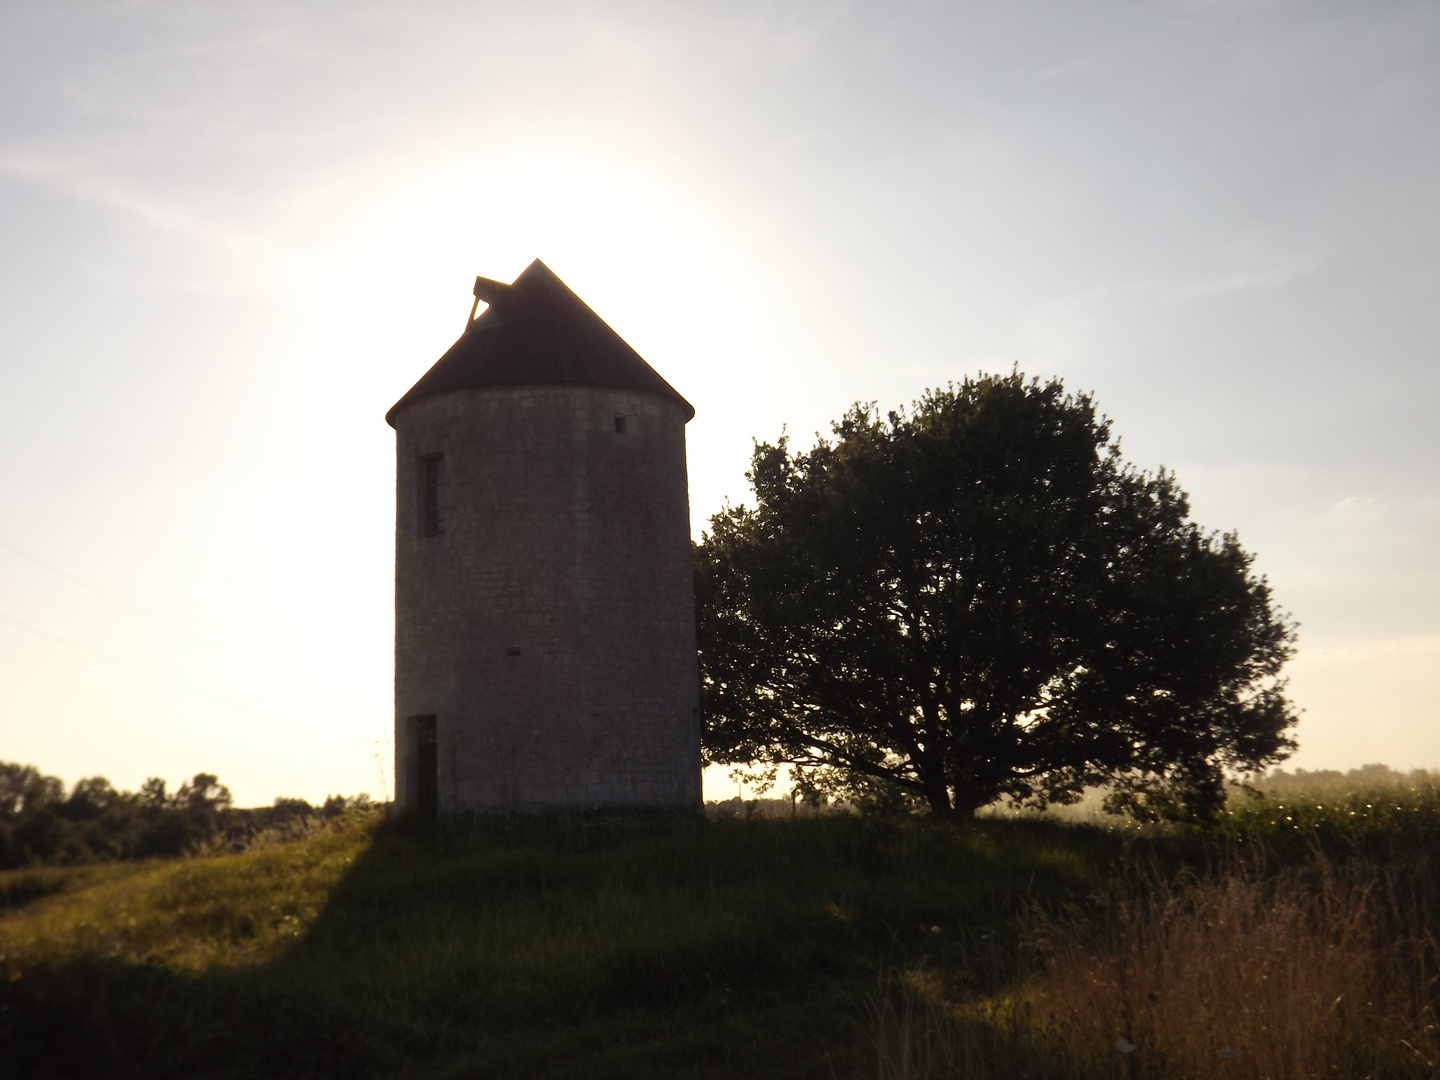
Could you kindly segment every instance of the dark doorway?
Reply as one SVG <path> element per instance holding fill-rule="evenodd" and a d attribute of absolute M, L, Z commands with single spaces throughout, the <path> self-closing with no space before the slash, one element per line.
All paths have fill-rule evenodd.
<path fill-rule="evenodd" d="M 438 814 L 438 767 L 436 717 L 429 715 L 412 717 L 414 746 L 412 761 L 412 774 L 413 810 L 424 819 L 435 819 Z"/>

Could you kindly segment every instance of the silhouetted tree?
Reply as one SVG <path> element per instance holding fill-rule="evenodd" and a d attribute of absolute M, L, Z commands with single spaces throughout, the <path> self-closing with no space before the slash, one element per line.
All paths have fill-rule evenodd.
<path fill-rule="evenodd" d="M 45 805 L 61 801 L 64 797 L 64 787 L 58 778 L 44 776 L 33 766 L 0 762 L 0 819 L 13 819 L 28 811 L 33 812 Z"/>
<path fill-rule="evenodd" d="M 149 777 L 141 786 L 140 797 L 145 804 L 152 808 L 162 808 L 168 806 L 171 800 L 167 792 L 167 783 L 163 778 L 155 777 Z"/>
<path fill-rule="evenodd" d="M 233 800 L 229 790 L 218 782 L 218 778 L 212 774 L 199 773 L 195 775 L 189 783 L 182 785 L 175 797 L 175 804 L 184 810 L 192 820 L 202 824 L 216 821 L 221 812 L 231 807 Z"/>
<path fill-rule="evenodd" d="M 0 868 L 43 862 L 70 863 L 100 859 L 180 855 L 225 829 L 232 813 L 254 813 L 233 811 L 231 794 L 214 774 L 199 773 L 171 796 L 163 779 L 149 778 L 138 795 L 116 790 L 104 776 L 78 780 L 67 797 L 59 779 L 46 776 L 32 766 L 0 762 Z"/>
<path fill-rule="evenodd" d="M 756 445 L 749 474 L 757 504 L 715 514 L 695 556 L 707 760 L 799 765 L 800 788 L 898 794 L 923 801 L 933 812 L 966 814 L 1004 797 L 1036 803 L 1075 800 L 1086 785 L 1111 784 L 1111 807 L 1202 818 L 1220 806 L 1226 772 L 1256 770 L 1289 754 L 1291 714 L 1278 673 L 1293 649 L 1294 627 L 1272 610 L 1269 589 L 1234 536 L 1209 534 L 1189 520 L 1187 498 L 1168 473 L 1148 474 L 1127 466 L 1089 398 L 1012 373 L 929 392 L 909 410 L 882 415 L 858 404 L 809 453 L 792 453 L 786 439 Z"/>
<path fill-rule="evenodd" d="M 124 796 L 115 790 L 108 780 L 102 776 L 79 780 L 68 798 L 57 809 L 61 816 L 72 821 L 94 820 L 123 800 Z"/>

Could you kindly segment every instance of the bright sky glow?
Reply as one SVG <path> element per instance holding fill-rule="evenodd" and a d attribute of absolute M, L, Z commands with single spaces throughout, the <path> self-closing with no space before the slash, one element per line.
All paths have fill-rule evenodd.
<path fill-rule="evenodd" d="M 689 443 L 695 532 L 727 497 L 740 502 L 751 437 L 806 439 L 859 398 L 894 406 L 975 370 L 1022 370 L 1095 393 L 1135 463 L 1175 468 L 1207 527 L 1237 530 L 1302 628 L 1291 689 L 1304 714 L 1295 766 L 1440 766 L 1440 442 L 1433 434 L 1440 375 L 1440 9 L 1427 2 L 1362 5 L 1306 2 L 738 3 L 125 3 L 6 6 L 0 19 L 0 754 L 72 780 L 99 773 L 132 790 L 147 776 L 216 771 L 244 803 L 389 788 L 394 440 L 382 414 L 457 336 L 475 273 L 508 280 L 540 256 L 698 408 Z"/>

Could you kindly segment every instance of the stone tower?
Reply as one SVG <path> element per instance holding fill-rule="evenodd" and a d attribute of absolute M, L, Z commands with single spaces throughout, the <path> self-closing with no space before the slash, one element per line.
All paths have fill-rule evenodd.
<path fill-rule="evenodd" d="M 695 410 L 538 259 L 510 285 L 479 278 L 466 332 L 385 416 L 397 433 L 395 728 L 397 806 L 421 814 L 628 806 L 694 808 L 700 805 L 699 700 L 684 429 Z"/>

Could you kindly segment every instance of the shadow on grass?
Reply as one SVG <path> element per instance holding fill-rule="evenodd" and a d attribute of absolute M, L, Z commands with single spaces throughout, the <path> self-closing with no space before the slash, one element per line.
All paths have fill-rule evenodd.
<path fill-rule="evenodd" d="M 281 957 L 260 967 L 190 974 L 91 953 L 32 968 L 0 989 L 0 1037 L 9 1076 L 286 1077 L 332 1076 L 501 1077 L 853 1076 L 873 1059 L 861 1019 L 880 972 L 921 962 L 978 991 L 1000 985 L 1016 971 L 1014 914 L 1025 902 L 1074 900 L 1096 890 L 1121 852 L 1119 839 L 1098 829 L 996 820 L 962 827 L 925 822 L 888 823 L 836 817 L 793 820 L 417 827 L 400 821 L 384 824 L 330 894 L 320 915 Z"/>

